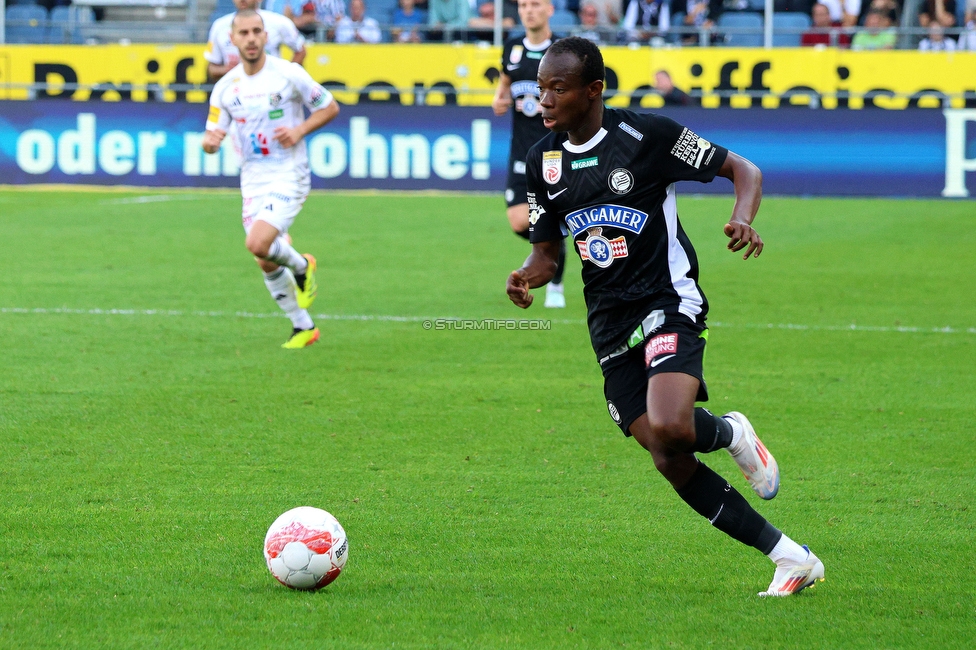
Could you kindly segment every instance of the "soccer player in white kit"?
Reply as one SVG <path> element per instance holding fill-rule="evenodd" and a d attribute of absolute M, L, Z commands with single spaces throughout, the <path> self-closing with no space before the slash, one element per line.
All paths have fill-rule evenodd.
<path fill-rule="evenodd" d="M 293 51 L 292 61 L 301 65 L 306 55 L 305 37 L 300 33 L 292 20 L 275 12 L 260 10 L 261 0 L 233 0 L 238 10 L 252 9 L 261 15 L 268 37 L 265 50 L 273 56 L 280 57 L 280 47 L 284 45 Z M 210 81 L 215 82 L 240 62 L 239 49 L 233 44 L 230 34 L 236 12 L 219 17 L 211 27 L 204 56 L 208 63 L 207 70 Z"/>
<path fill-rule="evenodd" d="M 267 55 L 265 49 L 267 35 L 261 15 L 253 9 L 238 11 L 232 23 L 232 40 L 240 52 L 241 62 L 220 79 L 212 93 L 202 148 L 208 153 L 217 152 L 231 125 L 236 125 L 233 134 L 242 157 L 241 186 L 243 201 L 242 220 L 246 235 L 245 244 L 264 273 L 265 283 L 273 298 L 292 320 L 293 332 L 283 348 L 303 348 L 317 341 L 320 335 L 307 310 L 316 296 L 315 258 L 310 254 L 301 255 L 292 246 L 288 230 L 301 208 L 310 190 L 310 172 L 304 136 L 329 123 L 339 113 L 339 107 L 330 92 L 314 81 L 300 65 Z M 303 105 L 312 113 L 304 119 Z"/>

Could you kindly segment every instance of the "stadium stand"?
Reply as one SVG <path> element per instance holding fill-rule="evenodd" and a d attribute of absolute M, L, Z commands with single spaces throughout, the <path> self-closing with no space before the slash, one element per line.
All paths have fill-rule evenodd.
<path fill-rule="evenodd" d="M 7 7 L 5 13 L 5 35 L 6 43 L 15 44 L 31 44 L 44 43 L 46 39 L 48 13 L 47 9 L 35 4 L 14 4 Z"/>
<path fill-rule="evenodd" d="M 85 6 L 56 6 L 50 11 L 46 40 L 50 44 L 82 44 L 84 40 L 82 33 L 83 27 L 89 27 L 95 23 L 95 16 L 92 8 Z"/>
<path fill-rule="evenodd" d="M 578 24 L 577 15 L 568 9 L 555 9 L 550 19 L 550 26 L 554 31 L 567 32 Z"/>
<path fill-rule="evenodd" d="M 811 27 L 812 22 L 810 16 L 799 12 L 779 12 L 773 14 L 773 29 L 772 46 L 777 47 L 800 47 L 802 33 Z"/>
<path fill-rule="evenodd" d="M 724 45 L 731 47 L 763 47 L 763 16 L 754 12 L 723 12 L 716 23 L 719 34 L 724 34 Z"/>

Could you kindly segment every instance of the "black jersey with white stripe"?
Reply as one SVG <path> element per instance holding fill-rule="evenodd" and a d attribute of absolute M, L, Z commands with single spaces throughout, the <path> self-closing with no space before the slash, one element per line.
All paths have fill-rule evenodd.
<path fill-rule="evenodd" d="M 556 37 L 554 36 L 537 45 L 531 44 L 522 34 L 504 41 L 502 58 L 502 70 L 511 80 L 511 95 L 513 102 L 513 115 L 510 160 L 524 161 L 528 149 L 536 142 L 549 133 L 542 121 L 539 102 L 540 96 L 537 78 L 540 61 Z"/>
<path fill-rule="evenodd" d="M 605 107 L 601 130 L 587 143 L 573 146 L 565 133 L 551 133 L 529 150 L 526 167 L 532 243 L 562 238 L 564 228 L 573 239 L 580 258 L 592 345 L 599 359 L 619 348 L 651 312 L 660 308 L 668 319 L 683 317 L 704 324 L 708 304 L 698 284 L 698 264 L 696 254 L 678 219 L 674 183 L 683 180 L 710 182 L 720 170 L 728 152 L 667 117 Z"/>

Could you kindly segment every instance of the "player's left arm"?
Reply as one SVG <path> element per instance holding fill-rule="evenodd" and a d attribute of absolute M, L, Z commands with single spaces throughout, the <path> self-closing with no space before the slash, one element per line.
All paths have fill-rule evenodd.
<path fill-rule="evenodd" d="M 330 102 L 324 107 L 314 111 L 307 119 L 293 128 L 283 127 L 276 128 L 274 138 L 285 148 L 291 147 L 298 143 L 307 135 L 321 128 L 333 120 L 338 114 L 340 110 L 338 103 L 332 98 Z"/>
<path fill-rule="evenodd" d="M 302 65 L 307 55 L 307 50 L 303 44 L 300 49 L 296 50 L 293 54 L 291 61 L 297 64 Z"/>
<path fill-rule="evenodd" d="M 762 174 L 758 167 L 748 160 L 730 151 L 717 174 L 732 181 L 734 186 L 735 202 L 730 220 L 724 227 L 724 233 L 729 239 L 728 248 L 735 253 L 747 247 L 743 259 L 747 259 L 751 256 L 758 257 L 763 249 L 763 241 L 751 225 L 759 209 L 762 197 Z"/>
<path fill-rule="evenodd" d="M 339 106 L 330 92 L 312 79 L 308 72 L 298 65 L 290 64 L 286 73 L 294 85 L 304 105 L 311 113 L 309 117 L 295 127 L 279 127 L 275 129 L 274 139 L 286 148 L 291 147 L 299 142 L 308 134 L 324 126 L 334 119 L 339 113 Z"/>

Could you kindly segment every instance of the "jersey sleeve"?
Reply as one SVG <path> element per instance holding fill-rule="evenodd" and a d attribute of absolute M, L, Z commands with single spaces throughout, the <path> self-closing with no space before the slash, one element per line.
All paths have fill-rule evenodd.
<path fill-rule="evenodd" d="M 221 43 L 222 39 L 218 38 L 218 30 L 223 21 L 218 20 L 211 27 L 206 47 L 204 53 L 204 57 L 207 61 L 216 65 L 223 65 L 225 62 L 225 55 Z"/>
<path fill-rule="evenodd" d="M 534 146 L 527 155 L 526 166 L 527 198 L 529 209 L 529 239 L 531 243 L 535 243 L 562 239 L 564 235 L 560 227 L 557 215 L 550 203 L 545 185 L 542 179 L 542 157 L 540 148 Z"/>
<path fill-rule="evenodd" d="M 313 79 L 307 71 L 300 65 L 293 63 L 287 63 L 291 79 L 301 97 L 303 104 L 312 112 L 319 110 L 329 105 L 333 99 L 331 92 L 326 89 Z"/>
<path fill-rule="evenodd" d="M 649 129 L 653 134 L 650 143 L 657 148 L 652 159 L 656 159 L 661 176 L 671 181 L 690 181 L 711 182 L 718 173 L 728 154 L 728 150 L 705 139 L 686 127 L 664 116 L 655 115 L 650 117 Z"/>
<path fill-rule="evenodd" d="M 282 43 L 292 50 L 293 53 L 300 51 L 304 46 L 306 41 L 305 37 L 299 31 L 292 20 L 286 18 L 281 21 L 280 31 L 282 39 Z"/>
<path fill-rule="evenodd" d="M 209 112 L 206 124 L 206 130 L 214 130 L 219 129 L 226 132 L 230 126 L 232 118 L 228 111 L 222 105 L 221 98 L 223 94 L 224 85 L 220 84 L 214 90 L 211 95 Z"/>

